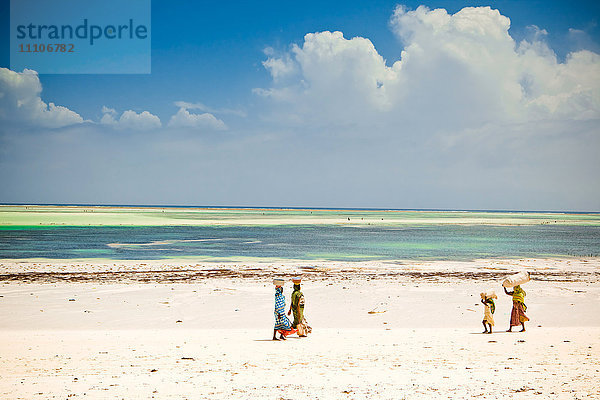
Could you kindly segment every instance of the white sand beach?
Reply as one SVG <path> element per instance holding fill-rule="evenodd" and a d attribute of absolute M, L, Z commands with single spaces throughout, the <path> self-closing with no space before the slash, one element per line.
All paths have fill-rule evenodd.
<path fill-rule="evenodd" d="M 535 398 L 582 399 L 599 398 L 600 314 L 599 260 L 593 259 L 480 260 L 471 262 L 372 264 L 333 263 L 268 265 L 206 265 L 159 261 L 145 262 L 59 261 L 0 261 L 0 312 L 3 320 L 0 330 L 0 396 L 4 399 L 112 398 L 209 399 L 240 398 L 288 399 L 437 398 Z M 302 289 L 307 300 L 306 316 L 314 331 L 308 338 L 289 337 L 287 341 L 272 341 L 273 311 L 273 287 L 270 279 L 275 273 L 288 278 L 301 272 L 304 277 Z M 532 281 L 524 285 L 529 321 L 526 332 L 506 333 L 512 300 L 501 291 L 500 278 L 523 269 L 532 271 Z M 479 302 L 479 292 L 492 288 L 498 295 L 494 334 L 482 334 L 483 307 Z M 285 289 L 287 307 L 292 289 L 289 279 Z"/>

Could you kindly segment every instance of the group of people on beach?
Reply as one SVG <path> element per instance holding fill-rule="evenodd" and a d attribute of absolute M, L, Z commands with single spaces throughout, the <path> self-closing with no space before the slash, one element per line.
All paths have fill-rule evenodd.
<path fill-rule="evenodd" d="M 508 291 L 506 287 L 503 287 L 504 291 L 507 295 L 512 296 L 513 306 L 512 308 L 508 332 L 512 332 L 513 325 L 514 326 L 522 325 L 520 332 L 525 332 L 525 322 L 530 320 L 525 314 L 527 307 L 524 302 L 526 292 L 518 285 L 514 286 L 512 291 Z M 481 293 L 481 301 L 484 306 L 484 317 L 482 322 L 484 327 L 484 333 L 492 334 L 492 326 L 495 325 L 493 317 L 495 310 L 495 304 L 493 299 L 497 299 L 496 293 L 493 292 L 489 293 Z"/>
<path fill-rule="evenodd" d="M 301 278 L 297 277 L 292 279 L 294 284 L 291 299 L 291 303 L 286 317 L 285 302 L 285 297 L 283 293 L 284 279 L 274 279 L 275 291 L 275 305 L 274 309 L 275 323 L 273 335 L 273 340 L 286 340 L 287 336 L 297 333 L 299 337 L 306 337 L 313 329 L 308 325 L 304 313 L 305 300 L 301 288 Z M 515 285 L 510 292 L 503 285 L 504 293 L 512 297 L 513 303 L 508 332 L 512 332 L 512 327 L 521 325 L 520 333 L 525 331 L 525 322 L 530 320 L 525 313 L 527 307 L 524 302 L 526 293 L 519 285 Z M 495 303 L 494 301 L 497 297 L 494 291 L 481 293 L 481 301 L 484 306 L 484 317 L 482 323 L 484 327 L 484 333 L 491 334 L 492 328 L 495 324 L 493 316 L 495 312 Z M 292 323 L 287 316 L 293 313 L 294 318 Z M 527 280 L 530 278 L 527 272 Z M 279 332 L 279 338 L 276 336 Z"/>
<path fill-rule="evenodd" d="M 285 297 L 283 293 L 283 286 L 285 282 L 283 279 L 274 279 L 275 291 L 275 307 L 274 311 L 275 319 L 275 325 L 273 335 L 273 340 L 285 340 L 287 336 L 297 333 L 299 337 L 305 337 L 313 330 L 308 325 L 304 315 L 304 308 L 305 302 L 303 293 L 301 291 L 301 278 L 292 278 L 294 285 L 294 290 L 291 297 L 291 304 L 287 314 L 288 316 L 293 313 L 294 319 L 292 324 L 285 313 Z M 281 335 L 277 339 L 277 333 Z"/>

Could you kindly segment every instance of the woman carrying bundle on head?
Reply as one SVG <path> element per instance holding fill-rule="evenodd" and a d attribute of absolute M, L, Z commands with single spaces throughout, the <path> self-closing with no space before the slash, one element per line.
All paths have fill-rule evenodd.
<path fill-rule="evenodd" d="M 273 338 L 273 340 L 280 340 L 285 340 L 285 337 L 296 332 L 296 329 L 292 329 L 291 323 L 285 314 L 285 298 L 283 294 L 283 290 L 284 280 L 280 279 L 275 279 L 273 283 L 274 283 L 275 287 L 275 309 L 274 307 L 275 324 Z M 279 331 L 281 338 L 277 339 L 276 335 Z"/>
<path fill-rule="evenodd" d="M 512 296 L 513 304 L 511 313 L 510 324 L 509 328 L 506 332 L 512 332 L 512 327 L 520 325 L 522 326 L 521 332 L 526 331 L 524 323 L 530 319 L 524 314 L 527 308 L 524 302 L 524 299 L 527 293 L 518 285 L 513 287 L 513 291 L 509 292 L 504 286 L 505 293 Z"/>
<path fill-rule="evenodd" d="M 304 307 L 305 303 L 304 296 L 301 290 L 300 283 L 301 285 L 301 277 L 296 277 L 292 279 L 294 286 L 294 290 L 292 294 L 290 308 L 288 312 L 288 317 L 293 311 L 294 320 L 292 324 L 292 328 L 296 329 L 299 337 L 306 337 L 308 333 L 310 333 L 312 329 L 308 325 L 305 319 L 304 314 Z"/>
<path fill-rule="evenodd" d="M 512 332 L 512 327 L 520 325 L 522 326 L 521 332 L 525 332 L 525 327 L 524 323 L 530 319 L 525 314 L 527 307 L 524 302 L 526 292 L 522 289 L 520 285 L 530 281 L 530 274 L 526 270 L 505 279 L 502 285 L 506 294 L 512 296 L 513 304 L 508 332 Z M 509 292 L 506 288 L 511 286 L 513 290 Z"/>
<path fill-rule="evenodd" d="M 290 308 L 287 314 L 289 316 L 293 311 L 294 320 L 292 324 L 292 328 L 297 328 L 297 325 L 301 322 L 303 318 L 304 304 L 304 298 L 303 294 L 300 289 L 301 278 L 293 278 L 292 280 L 294 284 L 294 290 L 291 297 L 291 303 Z"/>

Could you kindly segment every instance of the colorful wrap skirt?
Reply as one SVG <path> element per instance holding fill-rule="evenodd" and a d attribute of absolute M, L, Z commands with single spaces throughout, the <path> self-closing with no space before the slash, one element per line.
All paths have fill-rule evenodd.
<path fill-rule="evenodd" d="M 274 329 L 276 330 L 287 331 L 292 329 L 291 323 L 290 321 L 285 314 L 275 314 L 275 324 Z"/>
<path fill-rule="evenodd" d="M 525 322 L 530 320 L 525 314 L 526 306 L 522 303 L 517 301 L 513 301 L 513 306 L 511 314 L 510 325 L 511 327 L 520 325 Z"/>
<path fill-rule="evenodd" d="M 292 329 L 291 323 L 285 314 L 285 298 L 283 295 L 283 290 L 281 287 L 277 287 L 275 293 L 275 310 L 274 308 L 275 324 L 274 329 L 278 331 L 281 334 L 285 336 L 295 333 L 297 329 Z"/>

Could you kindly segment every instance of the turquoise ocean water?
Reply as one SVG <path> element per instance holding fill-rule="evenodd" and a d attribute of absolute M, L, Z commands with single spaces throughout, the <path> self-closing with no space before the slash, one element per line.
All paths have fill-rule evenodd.
<path fill-rule="evenodd" d="M 594 225 L 466 225 L 452 224 L 410 225 L 399 226 L 286 225 L 266 226 L 159 226 L 137 227 L 92 226 L 88 227 L 3 227 L 0 231 L 0 258 L 20 259 L 33 258 L 68 259 L 90 258 L 147 260 L 151 259 L 184 258 L 212 261 L 232 261 L 250 259 L 285 259 L 354 261 L 377 260 L 468 260 L 481 258 L 600 256 L 600 226 Z"/>

